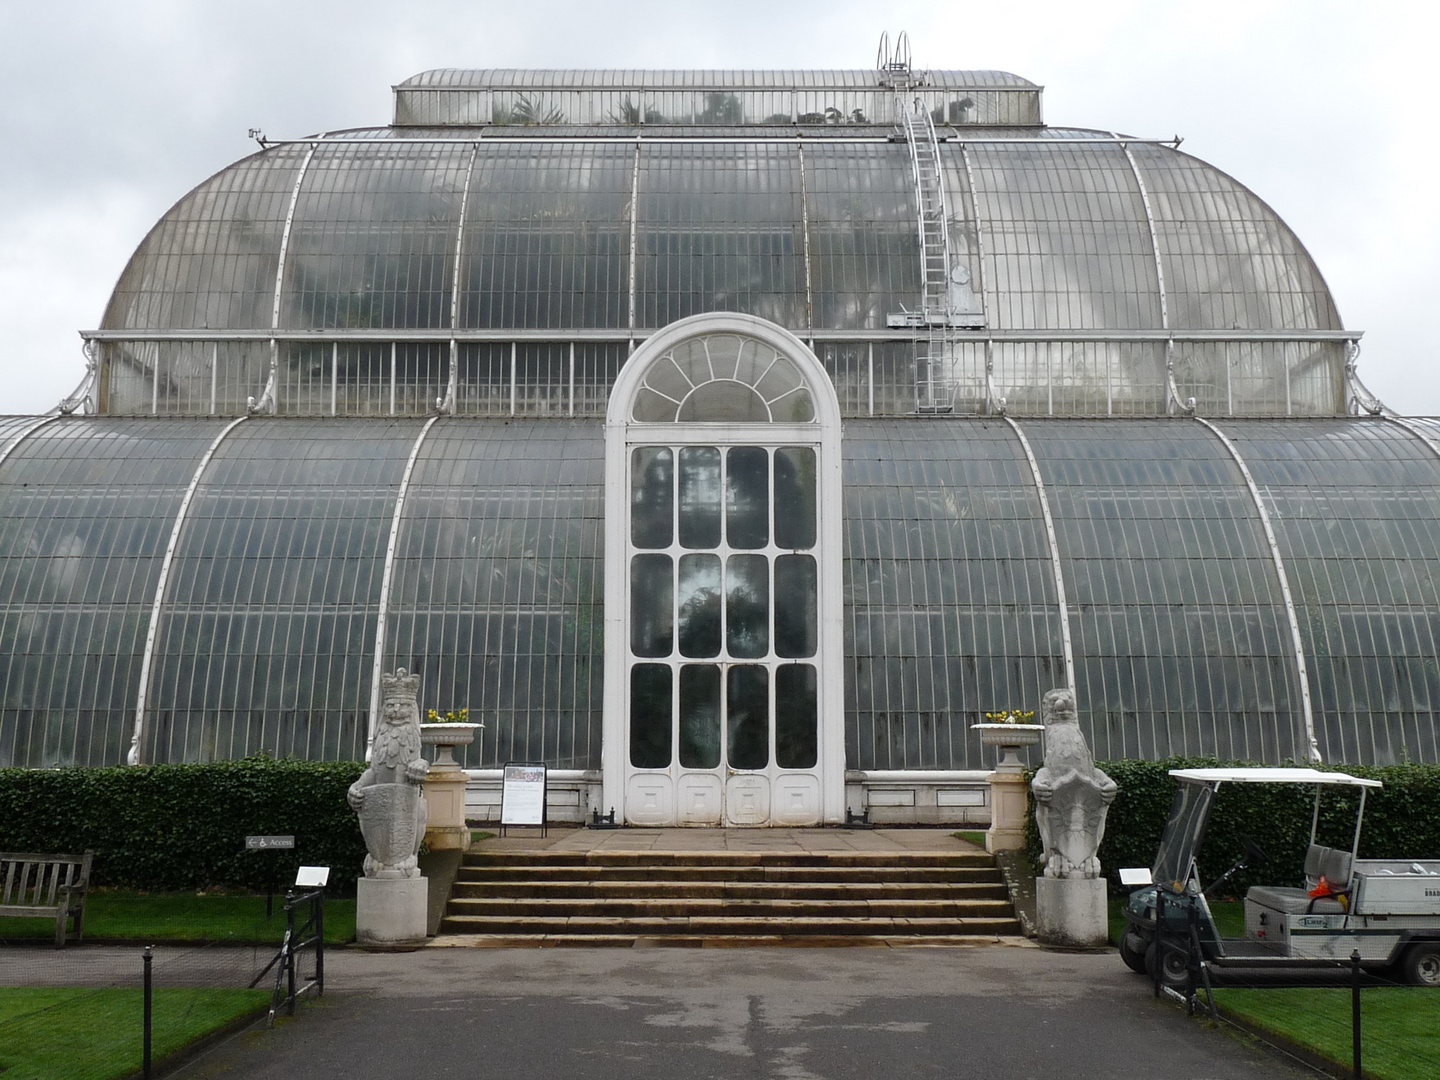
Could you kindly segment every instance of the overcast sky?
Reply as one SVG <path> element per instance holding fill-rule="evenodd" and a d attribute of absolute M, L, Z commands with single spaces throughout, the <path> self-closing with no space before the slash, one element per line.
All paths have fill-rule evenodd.
<path fill-rule="evenodd" d="M 1306 243 L 1333 291 L 1346 327 L 1364 331 L 1360 372 L 1375 393 L 1401 412 L 1440 415 L 1440 368 L 1426 333 L 1440 280 L 1440 198 L 1436 194 L 1434 49 L 1440 24 L 1434 4 L 1215 0 L 1202 4 L 1106 0 L 988 4 L 880 2 L 557 2 L 249 0 L 243 4 L 145 0 L 29 4 L 6 2 L 0 54 L 0 413 L 45 412 L 74 387 L 84 370 L 77 330 L 96 327 L 111 289 L 138 242 L 166 209 L 204 178 L 253 150 L 246 128 L 262 128 L 271 138 L 389 122 L 391 84 L 433 67 L 870 67 L 881 30 L 909 30 L 917 67 L 1007 69 L 1042 84 L 1047 123 L 1113 129 L 1139 136 L 1185 136 L 1185 149 L 1235 176 L 1269 202 Z"/>

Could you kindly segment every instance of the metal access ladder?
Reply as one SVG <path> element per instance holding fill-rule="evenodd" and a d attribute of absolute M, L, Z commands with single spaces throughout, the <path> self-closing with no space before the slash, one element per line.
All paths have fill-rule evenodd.
<path fill-rule="evenodd" d="M 908 38 L 901 33 L 892 54 L 887 36 L 882 38 L 877 63 L 883 84 L 894 90 L 894 119 L 909 151 L 916 202 L 921 279 L 921 292 L 918 308 L 888 315 L 886 324 L 892 328 L 909 328 L 915 332 L 916 381 L 916 405 L 919 412 L 947 412 L 953 410 L 954 390 L 955 319 L 950 292 L 951 255 L 948 223 L 949 211 L 936 130 L 930 112 L 912 90 L 924 80 L 912 71 Z"/>

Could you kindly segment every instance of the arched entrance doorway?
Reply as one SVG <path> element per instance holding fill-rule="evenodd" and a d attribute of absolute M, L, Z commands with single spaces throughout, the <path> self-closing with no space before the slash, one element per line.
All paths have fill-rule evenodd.
<path fill-rule="evenodd" d="M 843 817 L 844 763 L 841 651 L 839 412 L 832 385 L 814 354 L 786 330 L 750 315 L 708 314 L 681 320 L 654 335 L 629 359 L 614 387 L 607 415 L 604 800 L 627 823 L 641 825 L 810 825 Z"/>

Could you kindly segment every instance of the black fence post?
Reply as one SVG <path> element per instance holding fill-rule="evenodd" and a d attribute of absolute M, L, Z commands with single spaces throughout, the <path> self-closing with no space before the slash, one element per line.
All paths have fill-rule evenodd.
<path fill-rule="evenodd" d="M 1353 1075 L 1356 1080 L 1362 1080 L 1362 1041 L 1361 1018 L 1361 978 L 1360 953 L 1357 949 L 1352 951 L 1350 959 L 1352 972 L 1352 1041 Z"/>
<path fill-rule="evenodd" d="M 324 892 L 322 887 L 314 893 L 312 902 L 315 910 L 316 972 L 315 977 L 317 992 L 317 996 L 323 996 L 324 990 L 324 957 L 325 943 L 324 920 Z"/>
<path fill-rule="evenodd" d="M 295 1002 L 296 987 L 295 968 L 295 948 L 296 940 L 295 935 L 294 890 L 288 890 L 286 896 L 287 940 L 290 946 L 285 960 L 288 1003 L 288 1014 L 294 1016 L 296 1007 Z"/>
<path fill-rule="evenodd" d="M 142 1072 L 144 1080 L 152 1080 L 152 1022 L 153 1018 L 152 999 L 152 971 L 153 947 L 146 945 L 143 955 L 143 1020 L 142 1043 Z"/>

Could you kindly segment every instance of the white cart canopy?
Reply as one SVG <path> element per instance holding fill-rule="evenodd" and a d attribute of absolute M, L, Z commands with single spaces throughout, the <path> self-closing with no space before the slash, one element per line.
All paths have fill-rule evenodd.
<path fill-rule="evenodd" d="M 1330 772 L 1307 768 L 1232 768 L 1188 769 L 1170 770 L 1170 775 L 1178 780 L 1205 783 L 1237 782 L 1249 783 L 1319 784 L 1356 786 L 1379 788 L 1383 784 L 1377 780 L 1357 777 L 1341 772 Z"/>

